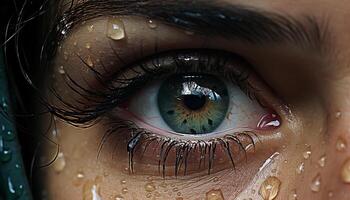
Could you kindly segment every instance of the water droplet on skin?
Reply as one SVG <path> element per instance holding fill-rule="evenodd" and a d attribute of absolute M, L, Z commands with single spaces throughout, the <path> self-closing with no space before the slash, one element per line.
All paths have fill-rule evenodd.
<path fill-rule="evenodd" d="M 342 113 L 340 112 L 336 112 L 335 117 L 337 118 L 335 119 L 340 119 L 342 115 Z"/>
<path fill-rule="evenodd" d="M 148 192 L 152 192 L 156 190 L 156 188 L 153 183 L 146 183 L 144 187 L 145 191 Z"/>
<path fill-rule="evenodd" d="M 11 160 L 12 156 L 12 152 L 9 148 L 5 147 L 3 147 L 1 152 L 0 153 L 0 158 L 2 162 L 7 162 Z"/>
<path fill-rule="evenodd" d="M 90 49 L 91 47 L 91 43 L 86 43 L 85 45 L 86 49 Z"/>
<path fill-rule="evenodd" d="M 124 200 L 124 197 L 121 195 L 116 195 L 114 198 L 114 200 Z"/>
<path fill-rule="evenodd" d="M 13 131 L 5 131 L 4 137 L 3 135 L 4 140 L 9 141 L 13 141 L 15 139 L 15 135 Z"/>
<path fill-rule="evenodd" d="M 297 167 L 296 169 L 296 173 L 298 174 L 302 174 L 304 172 L 305 164 L 304 163 L 300 163 Z"/>
<path fill-rule="evenodd" d="M 102 200 L 101 196 L 100 195 L 100 190 L 99 186 L 94 183 L 94 181 L 89 180 L 84 184 L 83 189 L 83 200 Z"/>
<path fill-rule="evenodd" d="M 345 161 L 342 167 L 341 172 L 341 178 L 344 183 L 350 184 L 350 159 L 349 159 Z"/>
<path fill-rule="evenodd" d="M 128 182 L 125 180 L 121 180 L 121 182 L 120 180 L 121 184 L 126 184 Z"/>
<path fill-rule="evenodd" d="M 310 157 L 312 152 L 310 151 L 312 150 L 308 150 L 304 152 L 303 155 L 304 159 L 306 159 L 306 160 L 310 158 L 308 157 Z"/>
<path fill-rule="evenodd" d="M 59 74 L 65 74 L 64 66 L 60 66 L 58 70 Z"/>
<path fill-rule="evenodd" d="M 20 185 L 16 187 L 13 183 L 11 178 L 9 176 L 7 179 L 7 187 L 9 194 L 8 199 L 18 199 L 23 193 L 23 185 Z"/>
<path fill-rule="evenodd" d="M 88 56 L 86 62 L 86 63 L 89 67 L 93 67 L 94 65 L 92 60 L 90 56 Z"/>
<path fill-rule="evenodd" d="M 84 173 L 80 171 L 79 171 L 76 176 L 73 182 L 73 183 L 75 186 L 79 186 L 82 185 L 83 181 L 85 177 Z"/>
<path fill-rule="evenodd" d="M 256 190 L 252 189 L 251 192 L 251 194 L 255 194 L 256 192 Z"/>
<path fill-rule="evenodd" d="M 146 196 L 146 198 L 151 198 L 152 196 L 152 194 L 151 193 L 147 193 Z"/>
<path fill-rule="evenodd" d="M 122 188 L 122 194 L 124 194 L 128 193 L 128 189 L 126 188 Z"/>
<path fill-rule="evenodd" d="M 224 198 L 221 190 L 219 189 L 213 189 L 206 193 L 206 200 L 224 200 Z"/>
<path fill-rule="evenodd" d="M 111 17 L 108 19 L 107 26 L 107 37 L 108 37 L 113 40 L 121 40 L 125 38 L 125 29 L 123 21 L 115 17 Z"/>
<path fill-rule="evenodd" d="M 88 31 L 88 32 L 92 32 L 94 29 L 94 25 L 90 25 L 87 27 Z"/>
<path fill-rule="evenodd" d="M 152 20 L 148 20 L 148 24 L 149 28 L 153 29 L 157 28 L 157 24 Z"/>
<path fill-rule="evenodd" d="M 288 200 L 297 200 L 297 195 L 296 190 L 293 190 L 289 195 Z"/>
<path fill-rule="evenodd" d="M 315 192 L 319 192 L 321 187 L 321 178 L 320 174 L 317 174 L 312 180 L 312 181 L 310 185 L 310 187 L 311 191 Z"/>
<path fill-rule="evenodd" d="M 77 41 L 74 41 L 73 44 L 75 46 L 77 46 Z"/>
<path fill-rule="evenodd" d="M 338 138 L 337 142 L 336 143 L 336 147 L 337 151 L 340 151 L 341 152 L 345 150 L 347 146 L 347 145 L 346 141 L 342 138 Z"/>
<path fill-rule="evenodd" d="M 176 187 L 172 189 L 173 192 L 177 192 L 179 189 Z"/>
<path fill-rule="evenodd" d="M 265 200 L 272 200 L 276 198 L 280 189 L 281 181 L 276 177 L 268 177 L 262 184 L 259 191 L 259 195 Z"/>
<path fill-rule="evenodd" d="M 53 166 L 55 171 L 58 173 L 59 173 L 64 170 L 64 169 L 66 165 L 66 163 L 64 155 L 62 152 L 59 152 L 57 157 L 55 161 Z"/>
<path fill-rule="evenodd" d="M 322 156 L 318 161 L 319 166 L 323 168 L 325 166 L 326 162 L 326 156 Z"/>

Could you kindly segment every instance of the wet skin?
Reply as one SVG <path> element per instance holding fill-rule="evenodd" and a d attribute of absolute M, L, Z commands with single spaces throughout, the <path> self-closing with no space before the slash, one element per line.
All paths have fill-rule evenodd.
<path fill-rule="evenodd" d="M 168 176 L 164 178 L 158 174 L 158 166 L 154 164 L 140 164 L 135 173 L 130 173 L 126 147 L 127 139 L 117 134 L 112 135 L 99 150 L 108 123 L 99 122 L 88 128 L 75 127 L 58 118 L 56 119 L 58 135 L 51 138 L 60 144 L 60 155 L 53 164 L 36 174 L 45 178 L 45 190 L 51 199 L 93 199 L 95 188 L 101 199 L 114 199 L 121 196 L 127 199 L 174 199 L 178 198 L 189 199 L 208 199 L 207 192 L 221 190 L 224 199 L 262 199 L 261 185 L 269 177 L 276 177 L 280 182 L 276 199 L 289 199 L 296 193 L 297 199 L 333 199 L 344 200 L 349 198 L 350 184 L 345 183 L 340 173 L 344 162 L 350 158 L 350 128 L 349 124 L 350 116 L 350 72 L 349 67 L 350 31 L 346 21 L 350 16 L 350 6 L 345 0 L 325 1 L 307 1 L 303 0 L 293 1 L 252 0 L 250 1 L 226 1 L 230 4 L 248 6 L 252 8 L 302 19 L 306 14 L 314 17 L 318 24 L 327 24 L 327 36 L 322 52 L 309 48 L 302 48 L 292 44 L 268 43 L 260 45 L 248 44 L 238 40 L 232 40 L 218 36 L 208 36 L 198 33 L 188 34 L 183 30 L 156 20 L 157 28 L 150 28 L 147 18 L 131 16 L 118 17 L 123 21 L 126 37 L 120 40 L 112 40 L 105 36 L 108 18 L 103 16 L 76 26 L 63 42 L 55 58 L 50 82 L 68 102 L 74 102 L 78 96 L 65 85 L 65 77 L 61 74 L 68 74 L 80 84 L 95 84 L 87 65 L 83 65 L 79 56 L 88 63 L 90 58 L 93 63 L 112 62 L 107 68 L 117 68 L 122 64 L 115 57 L 115 52 L 123 56 L 123 62 L 130 63 L 154 52 L 155 40 L 159 52 L 178 49 L 206 48 L 223 50 L 241 55 L 253 65 L 253 69 L 270 89 L 268 103 L 279 102 L 275 109 L 281 118 L 282 126 L 261 133 L 255 151 L 248 149 L 247 161 L 243 159 L 236 163 L 236 169 L 224 166 L 209 175 L 193 173 L 185 176 Z M 48 142 L 41 152 L 44 162 L 56 154 L 57 147 Z M 45 130 L 48 119 L 44 119 L 40 126 Z M 95 69 L 102 70 L 100 65 L 94 64 Z M 51 96 L 53 103 L 58 100 Z M 59 70 L 64 66 L 64 73 Z"/>

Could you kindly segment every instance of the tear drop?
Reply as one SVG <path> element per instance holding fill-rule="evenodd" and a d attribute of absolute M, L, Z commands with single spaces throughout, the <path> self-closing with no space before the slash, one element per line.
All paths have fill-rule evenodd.
<path fill-rule="evenodd" d="M 224 198 L 221 190 L 219 189 L 213 189 L 206 193 L 206 200 L 224 200 Z"/>
<path fill-rule="evenodd" d="M 5 131 L 5 133 L 3 137 L 5 141 L 13 141 L 15 139 L 15 135 L 14 132 L 9 130 L 10 131 Z"/>
<path fill-rule="evenodd" d="M 86 62 L 86 63 L 89 67 L 93 67 L 94 65 L 94 64 L 90 56 L 88 56 Z"/>
<path fill-rule="evenodd" d="M 345 161 L 342 167 L 341 172 L 341 178 L 344 183 L 350 184 L 350 159 L 349 159 Z"/>
<path fill-rule="evenodd" d="M 311 149 L 309 146 L 308 151 L 307 149 L 304 153 L 303 151 L 303 156 L 305 160 L 309 159 L 311 155 L 312 151 L 311 153 Z"/>
<path fill-rule="evenodd" d="M 259 191 L 260 196 L 265 200 L 272 200 L 276 198 L 280 189 L 281 181 L 276 177 L 268 177 L 262 184 Z"/>
<path fill-rule="evenodd" d="M 310 183 L 310 188 L 312 192 L 319 192 L 321 187 L 321 178 L 320 174 L 317 174 L 312 180 L 311 185 Z"/>
<path fill-rule="evenodd" d="M 86 49 L 90 49 L 91 47 L 91 43 L 86 43 L 85 46 Z"/>
<path fill-rule="evenodd" d="M 12 181 L 11 177 L 8 177 L 7 180 L 7 187 L 9 194 L 8 199 L 18 199 L 22 196 L 23 192 L 23 185 L 15 186 L 13 182 Z"/>
<path fill-rule="evenodd" d="M 107 26 L 107 37 L 108 37 L 113 40 L 121 40 L 125 38 L 125 29 L 123 21 L 115 17 L 111 17 L 108 19 Z"/>

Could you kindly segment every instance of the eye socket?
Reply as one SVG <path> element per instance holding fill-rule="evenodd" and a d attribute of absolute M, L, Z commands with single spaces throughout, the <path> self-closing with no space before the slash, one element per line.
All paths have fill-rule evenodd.
<path fill-rule="evenodd" d="M 127 144 L 130 169 L 133 173 L 135 160 L 140 169 L 144 170 L 158 164 L 158 172 L 162 171 L 163 175 L 177 175 L 181 172 L 185 175 L 189 173 L 197 173 L 206 169 L 208 173 L 212 173 L 215 162 L 215 171 L 224 169 L 230 166 L 234 167 L 247 156 L 247 150 L 254 146 L 259 139 L 259 132 L 278 128 L 281 124 L 280 118 L 274 111 L 275 102 L 271 101 L 271 94 L 263 83 L 253 72 L 247 62 L 238 56 L 230 53 L 213 50 L 183 50 L 185 51 L 170 52 L 154 56 L 132 66 L 124 71 L 112 83 L 113 95 L 123 96 L 124 99 L 112 98 L 117 100 L 116 107 L 111 113 L 111 122 L 117 124 L 118 130 L 123 135 L 130 134 Z M 173 173 L 165 170 L 171 169 Z"/>

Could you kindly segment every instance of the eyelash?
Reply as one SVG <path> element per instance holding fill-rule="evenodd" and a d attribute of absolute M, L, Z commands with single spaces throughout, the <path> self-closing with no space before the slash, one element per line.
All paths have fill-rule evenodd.
<path fill-rule="evenodd" d="M 246 148 L 249 146 L 253 146 L 253 150 L 255 151 L 256 140 L 260 142 L 258 135 L 251 131 L 234 132 L 226 135 L 221 138 L 217 138 L 206 141 L 202 140 L 195 141 L 183 140 L 178 140 L 157 135 L 145 129 L 136 126 L 132 121 L 110 118 L 111 123 L 107 124 L 113 127 L 104 137 L 105 138 L 114 133 L 126 131 L 132 135 L 128 141 L 127 146 L 129 169 L 130 173 L 134 173 L 134 154 L 136 147 L 144 144 L 143 155 L 147 150 L 147 149 L 152 142 L 156 142 L 160 147 L 158 163 L 158 172 L 165 178 L 166 163 L 169 153 L 172 149 L 176 150 L 175 166 L 174 173 L 175 177 L 178 177 L 182 164 L 184 164 L 183 175 L 187 175 L 187 164 L 189 155 L 197 150 L 200 150 L 200 155 L 199 169 L 203 163 L 204 167 L 205 158 L 208 158 L 208 174 L 211 174 L 217 147 L 219 145 L 225 150 L 225 154 L 229 159 L 234 170 L 236 166 L 234 160 L 234 156 L 231 151 L 233 145 L 237 145 L 240 151 L 238 154 L 243 153 L 247 161 L 247 153 Z M 242 138 L 248 139 L 248 144 L 243 142 Z"/>

